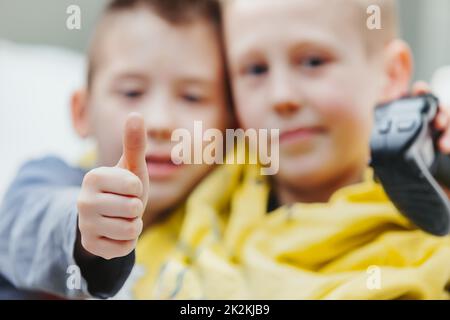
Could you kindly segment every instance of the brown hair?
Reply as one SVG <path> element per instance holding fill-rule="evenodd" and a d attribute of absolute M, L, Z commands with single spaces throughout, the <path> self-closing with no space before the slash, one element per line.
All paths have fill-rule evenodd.
<path fill-rule="evenodd" d="M 220 24 L 220 7 L 218 1 L 214 0 L 113 0 L 107 7 L 105 11 L 106 13 L 111 12 L 134 8 L 140 5 L 146 6 L 152 9 L 164 19 L 174 24 L 187 23 L 191 22 L 194 19 L 201 17 L 215 23 Z"/>
<path fill-rule="evenodd" d="M 149 9 L 171 24 L 178 25 L 189 24 L 199 19 L 203 19 L 211 24 L 216 29 L 222 46 L 221 12 L 219 0 L 112 0 L 104 10 L 89 49 L 88 56 L 88 62 L 87 85 L 88 89 L 91 87 L 94 75 L 96 63 L 95 53 L 98 49 L 96 44 L 99 40 L 104 29 L 101 26 L 102 22 L 108 17 L 114 14 L 139 8 L 144 8 Z"/>

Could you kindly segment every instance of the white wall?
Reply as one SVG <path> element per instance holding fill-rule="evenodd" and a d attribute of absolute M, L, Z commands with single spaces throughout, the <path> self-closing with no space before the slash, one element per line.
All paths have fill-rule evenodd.
<path fill-rule="evenodd" d="M 105 0 L 0 0 L 0 38 L 4 38 L 20 42 L 39 44 L 56 44 L 80 51 L 84 51 L 88 42 L 89 36 L 98 14 L 107 1 Z M 81 30 L 68 30 L 66 27 L 66 20 L 68 16 L 66 12 L 68 7 L 73 4 L 79 6 L 81 10 Z"/>
<path fill-rule="evenodd" d="M 403 36 L 412 46 L 416 62 L 416 79 L 429 80 L 435 70 L 442 65 L 450 65 L 450 0 L 400 0 L 400 17 L 402 21 L 402 32 Z"/>
<path fill-rule="evenodd" d="M 80 51 L 84 51 L 88 42 L 89 36 L 97 16 L 107 0 L 0 0 L 0 38 L 5 38 L 20 42 L 50 44 L 56 44 Z M 416 78 L 428 80 L 437 67 L 450 63 L 450 0 L 399 0 L 400 6 L 401 27 L 405 38 L 412 46 L 416 59 Z M 80 6 L 82 15 L 82 29 L 78 31 L 71 31 L 66 29 L 65 24 L 67 16 L 66 9 L 71 3 Z"/>

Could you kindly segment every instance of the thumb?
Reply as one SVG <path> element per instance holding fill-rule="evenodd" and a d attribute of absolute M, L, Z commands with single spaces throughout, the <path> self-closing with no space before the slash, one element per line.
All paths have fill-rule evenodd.
<path fill-rule="evenodd" d="M 144 121 L 141 115 L 137 113 L 132 113 L 127 117 L 123 138 L 123 154 L 117 166 L 130 171 L 136 175 L 142 181 L 144 188 L 144 200 L 146 200 L 149 182 L 146 160 L 145 161 L 147 142 L 147 138 Z"/>

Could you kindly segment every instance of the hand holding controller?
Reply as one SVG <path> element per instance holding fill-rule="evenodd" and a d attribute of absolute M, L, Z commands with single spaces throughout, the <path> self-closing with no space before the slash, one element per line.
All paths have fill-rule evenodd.
<path fill-rule="evenodd" d="M 419 227 L 425 231 L 435 235 L 444 236 L 450 233 L 450 203 L 446 194 L 438 183 L 450 188 L 450 157 L 441 153 L 437 145 L 441 133 L 434 129 L 433 122 L 438 113 L 438 99 L 429 94 L 419 96 L 403 98 L 377 107 L 375 111 L 376 124 L 373 131 L 371 143 L 371 165 L 374 169 L 376 176 L 382 184 L 387 194 L 399 211 Z"/>

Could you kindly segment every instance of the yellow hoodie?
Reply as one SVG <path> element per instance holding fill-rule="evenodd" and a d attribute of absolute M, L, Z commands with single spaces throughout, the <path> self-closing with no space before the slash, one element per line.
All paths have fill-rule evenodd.
<path fill-rule="evenodd" d="M 137 249 L 137 265 L 144 269 L 144 274 L 134 285 L 134 296 L 139 299 L 450 299 L 450 237 L 440 238 L 431 236 L 417 229 L 395 209 L 379 185 L 374 182 L 369 171 L 364 182 L 340 190 L 325 204 L 299 204 L 281 207 L 270 213 L 266 212 L 270 187 L 268 181 L 259 175 L 258 166 L 226 165 L 217 169 L 201 183 L 182 206 L 164 222 L 149 229 L 140 238 Z"/>

